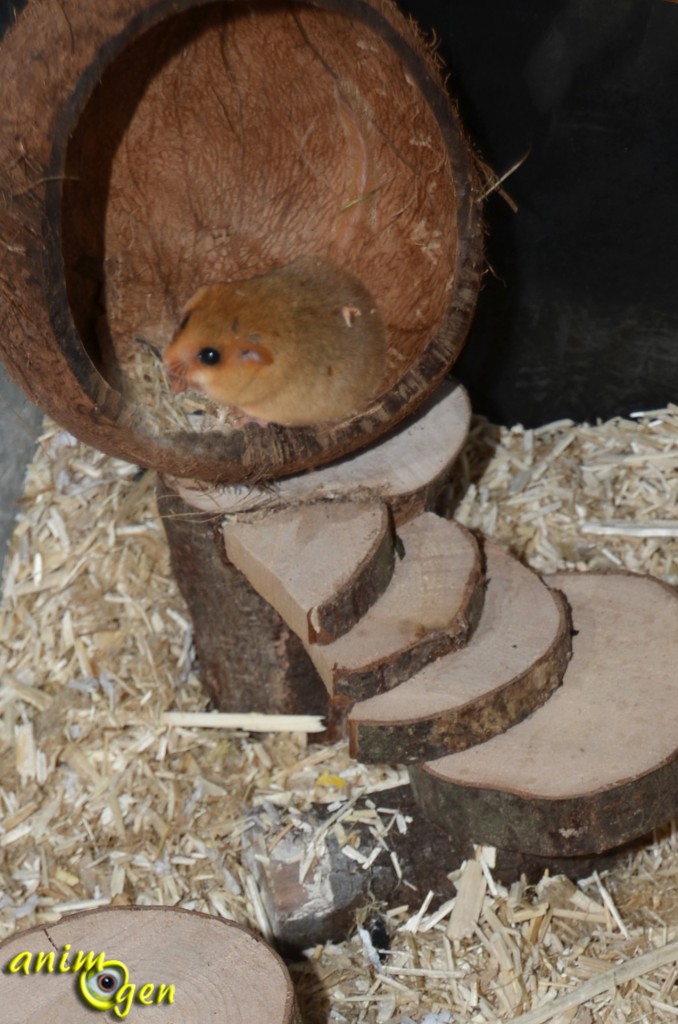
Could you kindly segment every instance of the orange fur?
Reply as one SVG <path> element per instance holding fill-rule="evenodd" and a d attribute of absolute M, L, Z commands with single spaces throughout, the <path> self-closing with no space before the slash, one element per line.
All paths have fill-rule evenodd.
<path fill-rule="evenodd" d="M 372 296 L 358 279 L 323 257 L 301 257 L 291 264 L 247 280 L 201 287 L 184 307 L 177 332 L 162 356 L 174 389 L 197 388 L 222 405 L 233 406 L 258 419 L 289 425 L 335 422 L 362 410 L 378 391 L 385 370 L 385 328 Z"/>

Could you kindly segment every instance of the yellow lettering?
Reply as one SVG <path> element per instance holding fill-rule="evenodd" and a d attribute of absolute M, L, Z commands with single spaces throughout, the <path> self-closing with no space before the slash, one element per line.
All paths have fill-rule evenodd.
<path fill-rule="evenodd" d="M 78 973 L 84 968 L 87 973 L 91 971 L 96 967 L 97 971 L 101 971 L 105 962 L 105 953 L 101 953 L 96 956 L 91 951 L 86 954 L 82 951 L 77 951 L 75 955 L 75 959 L 71 969 L 74 973 Z"/>
<path fill-rule="evenodd" d="M 174 1004 L 175 985 L 171 984 L 169 985 L 159 984 L 157 989 L 156 1004 L 159 1005 L 166 999 L 168 1004 Z"/>
<path fill-rule="evenodd" d="M 134 998 L 136 987 L 133 983 L 126 983 L 115 993 L 115 1005 L 113 1011 L 116 1016 L 120 1018 L 125 1018 L 130 1011 Z"/>
<path fill-rule="evenodd" d="M 14 974 L 22 972 L 26 975 L 28 975 L 30 971 L 31 959 L 31 953 L 28 951 L 24 951 L 19 953 L 8 962 L 6 969 L 7 971 Z"/>
<path fill-rule="evenodd" d="M 154 984 L 148 983 L 141 987 L 137 995 L 137 1001 L 145 1005 L 153 1005 Z"/>
<path fill-rule="evenodd" d="M 68 963 L 68 953 L 71 947 L 71 944 L 64 944 L 63 951 L 61 956 L 59 962 L 57 970 L 61 973 L 65 973 L 69 971 L 70 967 Z"/>
<path fill-rule="evenodd" d="M 54 970 L 54 963 L 55 955 L 52 950 L 48 953 L 39 952 L 35 954 L 33 966 L 33 973 L 39 973 L 45 965 L 47 973 L 52 973 Z"/>

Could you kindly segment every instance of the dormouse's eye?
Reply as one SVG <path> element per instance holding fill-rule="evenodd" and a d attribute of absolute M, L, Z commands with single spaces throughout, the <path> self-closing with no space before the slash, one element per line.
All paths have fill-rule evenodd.
<path fill-rule="evenodd" d="M 209 366 L 213 366 L 217 364 L 221 361 L 221 354 L 217 349 L 207 347 L 200 350 L 197 354 L 198 360 L 205 365 Z"/>

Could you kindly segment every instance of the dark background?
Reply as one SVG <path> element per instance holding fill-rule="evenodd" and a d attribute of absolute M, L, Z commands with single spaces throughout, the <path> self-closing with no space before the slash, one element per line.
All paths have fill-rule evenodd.
<path fill-rule="evenodd" d="M 678 4 L 657 0 L 406 0 L 402 5 L 428 30 L 435 28 L 450 74 L 450 91 L 458 97 L 465 124 L 485 158 L 500 175 L 528 152 L 526 162 L 504 185 L 520 208 L 516 215 L 496 196 L 487 203 L 488 259 L 496 277 L 487 277 L 467 347 L 454 372 L 470 386 L 475 408 L 498 422 L 534 425 L 560 417 L 593 420 L 678 401 Z"/>
<path fill-rule="evenodd" d="M 498 423 L 535 425 L 562 417 L 590 421 L 678 400 L 678 3 L 655 0 L 399 0 L 427 31 L 435 30 L 466 127 L 487 162 L 501 174 L 527 153 L 525 162 L 504 185 L 520 208 L 516 214 L 496 195 L 487 202 L 488 258 L 493 273 L 486 276 L 469 342 L 454 371 L 470 389 L 474 407 Z M 0 30 L 9 19 L 12 3 L 0 0 Z"/>

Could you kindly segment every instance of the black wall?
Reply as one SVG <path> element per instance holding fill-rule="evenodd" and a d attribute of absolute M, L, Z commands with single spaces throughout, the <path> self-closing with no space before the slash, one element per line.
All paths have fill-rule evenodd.
<path fill-rule="evenodd" d="M 526 162 L 504 185 L 520 208 L 516 215 L 497 197 L 487 202 L 488 258 L 496 277 L 487 277 L 467 347 L 454 372 L 470 387 L 475 408 L 499 422 L 536 424 L 556 418 L 593 419 L 678 402 L 678 4 L 657 0 L 405 0 L 401 5 L 438 34 L 466 125 L 487 161 L 501 174 L 528 152 Z"/>
<path fill-rule="evenodd" d="M 7 26 L 12 20 L 14 11 L 19 11 L 25 6 L 26 0 L 0 0 L 0 36 L 4 32 Z"/>
<path fill-rule="evenodd" d="M 533 425 L 566 416 L 580 421 L 678 402 L 678 3 L 653 0 L 400 0 L 401 6 L 441 39 L 441 50 L 451 74 L 450 85 L 468 129 L 487 161 L 501 174 L 527 153 L 526 161 L 505 186 L 520 207 L 515 215 L 496 195 L 487 202 L 488 256 L 493 273 L 487 275 L 468 345 L 455 371 L 470 389 L 475 408 L 498 422 Z M 0 0 L 0 31 L 9 18 L 11 3 Z"/>

